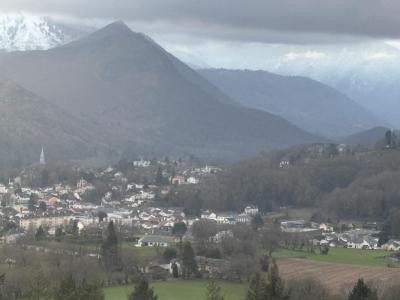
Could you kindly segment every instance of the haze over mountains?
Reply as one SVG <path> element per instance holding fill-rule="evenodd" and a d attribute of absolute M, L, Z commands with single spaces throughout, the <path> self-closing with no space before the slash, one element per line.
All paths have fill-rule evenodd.
<path fill-rule="evenodd" d="M 133 32 L 121 22 L 116 22 L 82 39 L 63 46 L 44 51 L 34 51 L 3 53 L 0 57 L 0 70 L 5 77 L 42 98 L 61 110 L 42 114 L 73 116 L 71 122 L 78 132 L 89 132 L 85 137 L 85 144 L 81 147 L 86 151 L 86 144 L 100 145 L 107 144 L 107 151 L 111 149 L 121 154 L 125 151 L 138 154 L 181 155 L 193 155 L 210 158 L 231 159 L 255 154 L 261 151 L 297 144 L 321 141 L 321 139 L 298 128 L 280 117 L 264 112 L 243 107 L 221 92 L 195 72 L 168 53 L 146 36 Z M 43 136 L 36 141 L 46 146 L 53 133 L 48 134 L 44 131 Z M 40 122 L 49 123 L 33 110 L 32 117 Z M 81 158 L 79 151 L 67 157 Z M 22 133 L 24 128 L 18 128 L 19 123 L 16 119 L 13 123 Z M 76 143 L 67 138 L 61 143 Z M 32 151 L 37 152 L 37 145 Z"/>
<path fill-rule="evenodd" d="M 41 147 L 45 145 L 48 153 L 48 158 L 52 160 L 57 159 L 70 159 L 79 157 L 84 158 L 92 156 L 95 149 L 100 145 L 92 135 L 94 132 L 89 130 L 91 125 L 88 124 L 65 111 L 8 80 L 0 80 L 0 109 L 1 113 L 0 124 L 0 167 L 16 167 L 37 161 L 37 153 L 40 153 Z"/>
<path fill-rule="evenodd" d="M 304 77 L 282 76 L 263 71 L 253 71 L 217 69 L 198 70 L 202 75 L 228 95 L 245 106 L 270 112 L 283 117 L 306 131 L 332 138 L 342 137 L 380 125 L 385 123 L 343 94 L 324 84 Z"/>
<path fill-rule="evenodd" d="M 397 115 L 400 108 L 399 96 L 400 92 L 400 45 L 379 40 L 369 41 L 357 41 L 353 43 L 334 42 L 319 44 L 257 44 L 246 47 L 237 47 L 232 52 L 232 45 L 222 45 L 217 48 L 221 53 L 226 51 L 230 55 L 222 56 L 215 55 L 215 48 L 209 47 L 192 47 L 182 52 L 178 47 L 175 52 L 187 62 L 195 64 L 200 61 L 206 61 L 209 68 L 245 69 L 258 70 L 263 70 L 286 76 L 301 76 L 310 78 L 326 84 L 341 92 L 388 123 L 396 127 L 400 126 L 400 120 Z M 184 54 L 190 52 L 190 57 Z M 192 61 L 191 57 L 197 57 Z M 172 46 L 168 48 L 175 50 Z"/>

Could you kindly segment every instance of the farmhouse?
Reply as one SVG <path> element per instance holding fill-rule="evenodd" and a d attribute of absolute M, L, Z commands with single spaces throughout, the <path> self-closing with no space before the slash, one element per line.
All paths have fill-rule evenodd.
<path fill-rule="evenodd" d="M 140 239 L 139 240 L 137 246 L 140 247 L 168 247 L 168 242 L 164 239 L 162 237 L 156 236 L 146 236 Z"/>

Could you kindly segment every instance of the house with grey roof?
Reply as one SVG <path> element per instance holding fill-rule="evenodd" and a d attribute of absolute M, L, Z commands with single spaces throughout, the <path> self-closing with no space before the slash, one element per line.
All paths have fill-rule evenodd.
<path fill-rule="evenodd" d="M 138 240 L 137 247 L 168 247 L 169 243 L 167 242 L 165 238 L 158 236 L 145 236 Z"/>

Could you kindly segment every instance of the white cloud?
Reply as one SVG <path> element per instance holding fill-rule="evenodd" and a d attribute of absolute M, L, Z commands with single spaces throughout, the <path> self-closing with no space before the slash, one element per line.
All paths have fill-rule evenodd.
<path fill-rule="evenodd" d="M 285 61 L 289 61 L 298 59 L 302 59 L 315 60 L 324 59 L 328 57 L 329 56 L 325 53 L 316 51 L 312 51 L 308 50 L 310 51 L 300 52 L 292 52 L 285 54 L 284 59 Z"/>
<path fill-rule="evenodd" d="M 375 53 L 371 53 L 367 55 L 367 59 L 372 60 L 390 59 L 397 57 L 393 54 L 392 54 L 385 52 L 377 52 Z"/>

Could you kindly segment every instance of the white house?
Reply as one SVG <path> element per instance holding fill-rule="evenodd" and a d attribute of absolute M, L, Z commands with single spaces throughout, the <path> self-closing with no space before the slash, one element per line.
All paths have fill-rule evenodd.
<path fill-rule="evenodd" d="M 244 213 L 247 215 L 253 216 L 259 213 L 259 211 L 258 207 L 252 206 L 248 206 L 244 209 Z"/>
<path fill-rule="evenodd" d="M 386 250 L 387 251 L 400 251 L 400 240 L 389 240 L 386 244 L 382 245 L 382 249 Z"/>
<path fill-rule="evenodd" d="M 168 247 L 168 242 L 164 239 L 162 237 L 156 236 L 145 236 L 139 240 L 137 246 L 138 247 Z"/>

